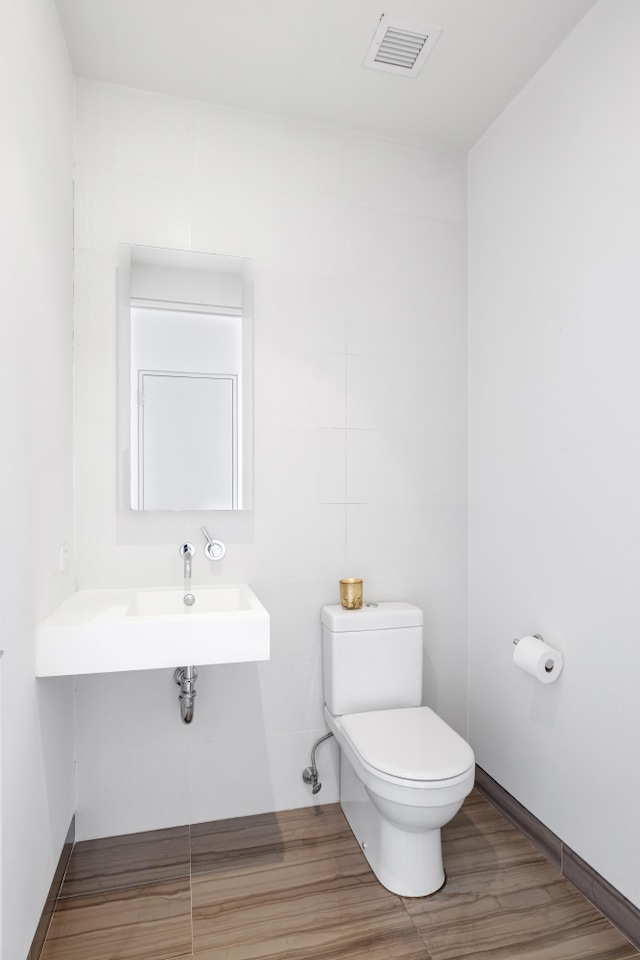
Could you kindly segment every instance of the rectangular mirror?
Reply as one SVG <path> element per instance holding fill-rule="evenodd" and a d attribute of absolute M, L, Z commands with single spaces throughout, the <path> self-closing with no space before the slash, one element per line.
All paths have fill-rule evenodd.
<path fill-rule="evenodd" d="M 252 373 L 253 295 L 251 261 L 245 258 L 170 250 L 122 243 L 119 248 L 118 411 L 118 462 L 120 506 L 125 509 L 162 511 L 251 509 L 252 486 Z"/>

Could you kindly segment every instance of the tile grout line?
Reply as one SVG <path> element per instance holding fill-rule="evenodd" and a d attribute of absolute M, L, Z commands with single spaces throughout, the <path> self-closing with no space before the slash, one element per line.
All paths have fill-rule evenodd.
<path fill-rule="evenodd" d="M 399 897 L 405 916 L 409 921 L 413 930 L 418 938 L 423 944 L 428 956 L 425 960 L 433 960 L 433 955 L 430 947 L 427 941 L 418 928 L 418 927 L 414 921 L 413 917 L 407 909 L 406 898 L 401 896 Z M 446 877 L 445 882 L 446 884 Z"/>

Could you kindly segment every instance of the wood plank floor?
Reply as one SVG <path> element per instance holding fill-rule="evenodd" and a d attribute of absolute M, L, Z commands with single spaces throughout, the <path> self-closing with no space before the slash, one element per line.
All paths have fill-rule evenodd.
<path fill-rule="evenodd" d="M 482 960 L 628 960 L 640 954 L 476 790 L 442 834 L 447 883 L 436 895 L 421 899 L 401 898 L 385 890 L 375 879 L 337 804 L 242 818 L 76 844 L 40 960 L 166 960 L 196 956 L 197 960 Z"/>

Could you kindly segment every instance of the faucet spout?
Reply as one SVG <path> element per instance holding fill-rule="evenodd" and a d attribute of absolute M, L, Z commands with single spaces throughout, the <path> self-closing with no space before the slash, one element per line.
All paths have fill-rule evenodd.
<path fill-rule="evenodd" d="M 184 560 L 184 580 L 191 579 L 191 573 L 192 565 L 191 560 L 195 552 L 194 546 L 190 543 L 186 542 L 180 546 L 179 551 Z"/>

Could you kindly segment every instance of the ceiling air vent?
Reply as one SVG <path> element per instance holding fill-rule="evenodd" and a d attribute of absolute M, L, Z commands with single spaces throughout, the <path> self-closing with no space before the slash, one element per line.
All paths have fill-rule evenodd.
<path fill-rule="evenodd" d="M 363 65 L 367 67 L 409 76 L 416 76 L 419 72 L 441 33 L 440 27 L 417 24 L 403 19 L 393 18 L 383 13 Z"/>

